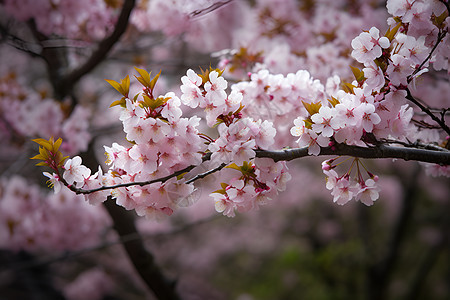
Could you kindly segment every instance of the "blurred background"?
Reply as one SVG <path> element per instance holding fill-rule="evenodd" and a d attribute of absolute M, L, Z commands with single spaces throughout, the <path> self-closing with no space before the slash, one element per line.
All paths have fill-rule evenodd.
<path fill-rule="evenodd" d="M 113 202 L 94 207 L 65 188 L 57 195 L 45 185 L 47 179 L 29 158 L 37 153 L 37 145 L 30 141 L 34 138 L 62 137 L 64 155 L 81 155 L 84 162 L 94 170 L 106 160 L 103 146 L 124 141 L 118 107 L 108 108 L 119 96 L 103 79 L 117 80 L 135 73 L 134 66 L 162 73 L 156 88 L 157 95 L 172 91 L 179 95 L 180 78 L 190 69 L 222 67 L 229 84 L 247 79 L 247 73 L 267 69 L 273 74 L 288 74 L 304 68 L 328 90 L 336 77 L 351 81 L 351 40 L 363 30 L 376 26 L 384 33 L 388 28 L 385 1 L 236 0 L 232 1 L 94 0 L 1 0 L 0 5 L 0 209 L 0 299 L 156 299 L 136 270 L 122 244 L 132 242 L 142 243 L 166 276 L 176 281 L 177 291 L 182 299 L 450 299 L 449 223 L 450 203 L 450 180 L 429 176 L 420 163 L 395 160 L 364 160 L 365 167 L 380 177 L 380 199 L 371 207 L 353 201 L 344 206 L 333 204 L 320 165 L 324 158 L 304 158 L 287 163 L 292 177 L 285 192 L 258 210 L 229 218 L 215 212 L 213 200 L 208 196 L 220 184 L 220 174 L 212 174 L 198 183 L 198 200 L 193 206 L 178 210 L 173 216 L 159 221 L 147 220 L 117 206 L 120 218 L 111 217 Z M 433 107 L 450 107 L 448 73 L 432 72 L 419 80 L 415 93 Z M 136 231 L 117 231 L 120 221 L 136 224 Z M 293 140 L 279 140 L 275 148 L 293 145 Z M 137 92 L 139 87 L 133 82 L 130 90 Z"/>

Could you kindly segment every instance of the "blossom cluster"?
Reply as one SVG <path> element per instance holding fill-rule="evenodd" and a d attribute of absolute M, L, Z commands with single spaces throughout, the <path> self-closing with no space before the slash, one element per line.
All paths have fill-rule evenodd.
<path fill-rule="evenodd" d="M 378 198 L 380 189 L 377 185 L 378 177 L 366 170 L 359 158 L 354 158 L 351 167 L 344 175 L 339 176 L 335 169 L 337 165 L 333 165 L 337 159 L 333 159 L 327 160 L 322 163 L 322 169 L 327 178 L 326 188 L 331 191 L 333 198 L 333 202 L 334 202 L 340 205 L 344 205 L 354 197 L 356 201 L 360 201 L 370 207 Z M 361 168 L 364 168 L 368 176 L 369 177 L 364 180 Z M 351 176 L 351 172 L 354 167 L 356 170 L 356 176 Z"/>
<path fill-rule="evenodd" d="M 297 141 L 300 147 L 307 146 L 310 155 L 318 155 L 321 147 L 332 146 L 336 143 L 364 146 L 384 139 L 403 140 L 413 139 L 419 136 L 418 128 L 412 125 L 413 110 L 407 103 L 408 85 L 414 82 L 416 76 L 428 71 L 425 67 L 429 64 L 429 58 L 435 44 L 440 43 L 438 34 L 445 34 L 444 28 L 445 6 L 436 2 L 426 4 L 418 1 L 409 4 L 404 1 L 388 1 L 388 8 L 398 19 L 382 38 L 377 27 L 373 27 L 352 40 L 352 56 L 365 67 L 361 70 L 352 68 L 356 80 L 351 83 L 342 83 L 343 89 L 330 98 L 327 103 L 319 102 L 309 104 L 304 103 L 308 115 L 298 117 L 294 122 L 295 126 L 291 128 L 291 135 L 300 137 Z M 370 206 L 379 197 L 373 176 L 364 181 L 358 171 L 354 185 L 348 173 L 339 177 L 335 171 L 328 167 L 324 171 L 328 178 L 327 188 L 332 189 L 335 203 L 344 204 L 353 197 Z M 418 39 L 408 34 L 410 27 L 415 28 L 420 21 L 429 24 Z M 410 13 L 417 16 L 411 19 L 407 17 Z M 430 40 L 426 46 L 425 37 Z M 369 195 L 362 198 L 361 193 Z M 407 13 L 400 11 L 405 8 Z M 422 139 L 425 134 L 421 132 Z"/>
<path fill-rule="evenodd" d="M 287 167 L 284 161 L 275 163 L 270 159 L 266 158 L 257 158 L 251 163 L 243 162 L 242 166 L 239 166 L 234 163 L 226 167 L 233 170 L 228 175 L 229 179 L 227 183 L 221 183 L 222 188 L 209 195 L 215 200 L 215 207 L 217 212 L 223 212 L 224 215 L 232 217 L 235 216 L 235 211 L 244 212 L 256 209 L 260 206 L 275 198 L 279 191 L 284 191 L 286 187 L 286 182 L 290 180 L 291 176 L 287 171 Z"/>
<path fill-rule="evenodd" d="M 227 83 L 219 70 L 208 70 L 199 75 L 192 70 L 187 70 L 187 75 L 182 78 L 181 99 L 172 92 L 154 98 L 153 92 L 159 74 L 152 79 L 145 70 L 136 68 L 140 76 L 135 78 L 143 85 L 143 92 L 129 98 L 130 81 L 128 76 L 120 82 L 107 81 L 124 96 L 111 105 L 121 107 L 120 117 L 127 140 L 131 145 L 125 146 L 114 142 L 111 147 L 105 146 L 109 170 L 105 175 L 100 167 L 96 173 L 92 174 L 90 169 L 83 165 L 81 157 L 77 156 L 66 160 L 59 151 L 61 141 L 39 139 L 35 141 L 41 145 L 39 154 L 33 158 L 43 160 L 42 165 L 46 165 L 56 171 L 52 174 L 44 172 L 57 193 L 64 184 L 76 191 L 85 190 L 86 198 L 91 204 L 97 204 L 106 200 L 111 195 L 119 205 L 136 211 L 138 215 L 156 218 L 166 215 L 171 215 L 177 207 L 193 204 L 193 195 L 196 189 L 192 182 L 186 183 L 186 178 L 192 176 L 181 173 L 176 177 L 172 175 L 201 164 L 208 153 L 211 168 L 220 168 L 229 164 L 242 173 L 230 178 L 229 183 L 221 183 L 228 187 L 223 195 L 239 190 L 240 200 L 235 199 L 229 203 L 241 202 L 241 205 L 228 205 L 226 210 L 216 205 L 218 211 L 230 216 L 234 215 L 234 210 L 248 210 L 256 208 L 284 189 L 285 182 L 290 179 L 285 164 L 266 161 L 262 164 L 254 161 L 256 149 L 268 149 L 274 142 L 276 131 L 271 122 L 243 116 L 242 94 L 234 90 L 228 95 L 225 90 Z M 182 103 L 194 109 L 198 107 L 204 109 L 206 124 L 211 127 L 217 127 L 218 138 L 214 139 L 198 131 L 201 118 L 197 117 L 183 118 L 180 107 Z M 202 145 L 201 138 L 206 140 L 206 145 Z M 213 197 L 218 202 L 216 194 L 212 193 Z M 62 166 L 63 174 L 58 170 Z"/>
<path fill-rule="evenodd" d="M 234 210 L 247 211 L 255 208 L 273 198 L 280 191 L 284 190 L 285 182 L 289 180 L 290 176 L 284 164 L 265 161 L 261 166 L 254 161 L 255 149 L 269 149 L 275 142 L 276 129 L 271 121 L 246 117 L 248 113 L 243 101 L 243 94 L 233 88 L 228 96 L 226 92 L 227 82 L 221 75 L 222 71 L 210 70 L 199 76 L 192 70 L 188 70 L 186 75 L 181 79 L 183 84 L 180 88 L 182 92 L 181 98 L 184 104 L 192 108 L 200 107 L 204 109 L 206 121 L 208 126 L 216 125 L 219 137 L 209 141 L 208 149 L 211 153 L 211 167 L 232 162 L 227 168 L 233 168 L 242 173 L 235 177 L 229 178 L 228 183 L 221 183 L 222 189 L 211 194 L 215 201 L 216 210 L 230 216 L 234 216 Z"/>
<path fill-rule="evenodd" d="M 115 143 L 111 147 L 105 146 L 107 163 L 111 167 L 104 175 L 101 167 L 95 174 L 91 174 L 91 170 L 82 164 L 81 158 L 77 156 L 65 162 L 63 177 L 66 184 L 75 188 L 90 189 L 100 188 L 105 185 L 118 185 L 130 183 L 137 181 L 146 182 L 168 176 L 189 166 L 201 164 L 202 160 L 202 145 L 197 129 L 199 122 L 199 117 L 182 118 L 181 103 L 180 99 L 172 92 L 156 97 L 152 94 L 159 74 L 151 80 L 149 73 L 141 69 L 136 69 L 141 76 L 136 77 L 143 86 L 143 92 L 139 93 L 133 97 L 128 97 L 130 81 L 128 77 L 120 83 L 109 81 L 124 97 L 120 100 L 115 102 L 112 106 L 119 105 L 121 109 L 120 119 L 123 124 L 123 129 L 130 144 L 125 146 Z M 159 182 L 149 185 L 122 187 L 112 190 L 102 190 L 86 195 L 87 200 L 94 205 L 105 201 L 107 197 L 112 195 L 118 203 L 128 209 L 134 209 L 139 215 L 152 216 L 171 215 L 176 207 L 191 194 L 195 191 L 193 185 L 182 184 L 184 179 L 173 178 L 164 182 Z"/>
<path fill-rule="evenodd" d="M 229 87 L 222 70 L 210 68 L 198 74 L 190 68 L 181 79 L 181 97 L 172 92 L 156 97 L 154 90 L 159 74 L 152 79 L 147 71 L 136 68 L 140 76 L 136 78 L 143 87 L 142 91 L 133 97 L 129 96 L 130 81 L 128 76 L 120 82 L 107 80 L 123 97 L 111 105 L 121 107 L 120 119 L 129 145 L 114 144 L 105 148 L 110 168 L 104 175 L 101 168 L 94 174 L 82 164 L 80 156 L 69 159 L 64 164 L 64 174 L 46 174 L 57 190 L 62 183 L 77 191 L 82 188 L 92 204 L 100 203 L 110 196 L 127 209 L 134 209 L 139 215 L 152 216 L 171 215 L 177 207 L 191 204 L 196 187 L 189 179 L 195 174 L 185 174 L 208 159 L 208 166 L 220 174 L 229 174 L 231 168 L 237 176 L 226 176 L 221 188 L 211 194 L 216 204 L 216 210 L 230 216 L 234 215 L 235 210 L 244 211 L 256 208 L 282 190 L 285 182 L 290 177 L 284 164 L 266 161 L 262 163 L 255 159 L 257 149 L 288 146 L 308 147 L 308 155 L 319 155 L 323 147 L 333 147 L 338 144 L 355 145 L 365 147 L 389 140 L 404 142 L 424 138 L 428 132 L 413 125 L 414 110 L 407 104 L 410 97 L 409 84 L 414 85 L 418 76 L 426 72 L 429 63 L 441 60 L 443 45 L 448 38 L 445 6 L 440 2 L 424 3 L 418 0 L 410 5 L 408 1 L 388 1 L 388 9 L 395 17 L 389 20 L 390 27 L 383 36 L 375 26 L 351 40 L 352 56 L 361 66 L 351 68 L 355 80 L 346 82 L 337 76 L 329 77 L 325 86 L 304 70 L 285 74 L 273 74 L 267 69 L 255 67 L 255 72 L 248 73 L 248 81 L 241 81 Z M 355 159 L 346 173 L 339 177 L 330 160 L 325 164 L 324 171 L 328 178 L 327 188 L 331 189 L 336 203 L 343 204 L 354 198 L 369 206 L 379 197 L 375 177 L 367 170 L 368 178 L 363 179 L 360 160 Z M 186 110 L 183 105 L 195 110 L 203 110 L 203 117 L 182 117 Z M 408 20 L 408 13 L 399 11 L 398 3 L 408 4 L 406 8 L 422 15 Z M 417 29 L 420 20 L 428 20 L 428 29 L 419 33 Z M 198 132 L 203 119 L 209 128 L 208 134 Z M 444 137 L 434 135 L 426 140 L 439 143 Z M 217 129 L 217 138 L 210 137 L 213 128 Z M 351 177 L 351 168 L 357 169 L 357 176 Z"/>

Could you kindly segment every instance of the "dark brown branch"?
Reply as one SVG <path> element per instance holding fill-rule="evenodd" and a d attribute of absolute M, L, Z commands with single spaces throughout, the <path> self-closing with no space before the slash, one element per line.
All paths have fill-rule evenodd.
<path fill-rule="evenodd" d="M 125 249 L 129 258 L 137 271 L 146 284 L 154 293 L 158 299 L 176 300 L 180 299 L 175 290 L 176 282 L 167 279 L 156 264 L 153 255 L 147 251 L 141 239 L 129 239 L 123 243 Z M 134 218 L 131 212 L 126 210 L 115 203 L 112 197 L 108 197 L 108 200 L 104 202 L 104 205 L 114 222 L 114 228 L 120 237 L 131 236 L 138 234 L 137 228 L 135 227 Z"/>
<path fill-rule="evenodd" d="M 432 245 L 427 252 L 421 262 L 419 262 L 419 266 L 415 275 L 412 280 L 412 282 L 410 285 L 410 289 L 404 299 L 412 300 L 419 299 L 420 295 L 420 292 L 426 281 L 425 280 L 438 260 L 439 256 L 441 252 L 445 251 L 446 243 L 445 239 L 443 239 L 435 245 Z"/>
<path fill-rule="evenodd" d="M 342 144 L 338 144 L 332 147 L 321 148 L 320 156 L 348 156 L 372 159 L 389 158 L 393 158 L 405 160 L 411 160 L 446 165 L 450 165 L 450 151 L 442 148 L 442 151 L 402 147 L 395 147 L 382 144 L 369 148 Z M 191 165 L 170 175 L 160 178 L 148 181 L 124 183 L 111 186 L 103 186 L 99 188 L 87 190 L 77 188 L 73 186 L 68 187 L 77 194 L 89 194 L 94 192 L 138 185 L 143 186 L 158 182 L 163 183 L 172 178 L 188 172 L 197 166 Z M 270 158 L 276 161 L 288 161 L 309 156 L 307 147 L 301 148 L 278 150 L 256 150 L 256 157 L 261 158 Z M 196 180 L 203 178 L 222 169 L 226 165 L 224 163 L 218 167 L 195 177 L 185 183 L 191 183 Z M 211 153 L 206 153 L 203 157 L 203 162 L 210 159 Z"/>
<path fill-rule="evenodd" d="M 420 65 L 416 69 L 409 77 L 408 75 L 408 81 L 409 83 L 420 70 L 421 72 L 421 70 L 427 61 L 429 61 L 432 56 L 434 52 L 442 41 L 447 33 L 447 31 L 439 31 L 436 42 L 429 54 Z"/>
<path fill-rule="evenodd" d="M 1 35 L 0 43 L 4 42 L 20 51 L 22 51 L 26 53 L 32 57 L 42 57 L 39 53 L 33 50 L 32 51 L 32 46 L 38 46 L 33 44 L 32 44 L 15 35 L 10 32 L 8 26 L 4 26 L 4 25 L 0 23 L 0 37 Z"/>
<path fill-rule="evenodd" d="M 186 180 L 186 184 L 192 183 L 193 182 L 199 179 L 205 178 L 205 177 L 218 171 L 219 171 L 224 168 L 227 164 L 223 163 L 222 164 L 215 168 L 203 173 L 199 174 L 192 178 L 187 181 Z"/>
<path fill-rule="evenodd" d="M 213 11 L 229 3 L 234 0 L 227 0 L 225 1 L 221 1 L 214 3 L 207 7 L 203 9 L 196 10 L 190 13 L 190 16 L 194 17 L 198 17 L 199 16 L 204 15 Z"/>
<path fill-rule="evenodd" d="M 403 242 L 405 238 L 407 229 L 417 202 L 417 190 L 419 185 L 417 184 L 420 168 L 416 166 L 416 168 L 409 178 L 404 178 L 403 182 L 405 193 L 403 197 L 401 210 L 392 229 L 392 233 L 387 244 L 387 251 L 380 261 L 373 263 L 368 270 L 368 282 L 369 290 L 368 299 L 375 300 L 385 299 L 386 294 L 395 268 L 395 263 L 397 262 Z"/>
<path fill-rule="evenodd" d="M 409 89 L 407 88 L 406 90 L 407 94 L 406 98 L 416 105 L 424 112 L 434 120 L 442 129 L 446 131 L 447 135 L 449 135 L 450 137 L 450 128 L 446 125 L 444 121 L 440 119 L 430 111 L 427 107 L 423 105 L 413 97 Z"/>
<path fill-rule="evenodd" d="M 106 38 L 100 42 L 96 50 L 84 64 L 63 77 L 60 81 L 58 87 L 59 90 L 66 91 L 71 90 L 74 84 L 85 75 L 91 71 L 99 64 L 103 61 L 109 52 L 112 48 L 118 41 L 125 31 L 127 27 L 130 15 L 135 5 L 135 0 L 125 0 L 122 9 L 115 27 L 111 35 Z"/>
<path fill-rule="evenodd" d="M 132 263 L 146 285 L 151 289 L 158 299 L 162 299 L 175 300 L 179 298 L 175 290 L 175 282 L 168 280 L 154 260 L 153 256 L 145 247 L 142 239 L 130 239 L 124 241 L 123 245 Z M 135 225 L 134 215 L 131 211 L 127 211 L 122 207 L 118 206 L 114 201 L 110 195 L 104 203 L 104 204 L 113 222 L 113 226 L 120 238 L 131 236 L 135 236 L 140 234 Z M 99 163 L 96 158 L 94 147 L 95 143 L 90 142 L 87 152 L 81 154 L 83 160 L 86 166 L 92 169 L 97 167 Z"/>
<path fill-rule="evenodd" d="M 399 147 L 395 147 L 382 144 L 370 148 L 355 146 L 351 146 L 343 144 L 338 144 L 332 147 L 321 148 L 319 156 L 326 156 L 330 155 L 339 156 L 349 156 L 372 159 L 387 158 L 393 158 L 405 160 L 411 160 L 446 165 L 450 165 L 450 151 L 438 151 L 422 149 Z M 264 157 L 271 158 L 275 161 L 287 161 L 308 156 L 308 148 L 301 148 L 271 151 L 265 150 L 257 150 L 256 157 Z"/>
<path fill-rule="evenodd" d="M 111 186 L 104 186 L 94 189 L 87 190 L 83 189 L 79 189 L 72 186 L 68 187 L 77 194 L 89 194 L 95 192 L 106 190 L 114 189 L 117 188 L 133 186 L 143 186 L 158 182 L 164 183 L 165 182 L 170 179 L 174 177 L 176 177 L 190 171 L 197 166 L 192 165 L 164 177 L 152 180 L 138 182 L 140 181 L 119 184 Z"/>

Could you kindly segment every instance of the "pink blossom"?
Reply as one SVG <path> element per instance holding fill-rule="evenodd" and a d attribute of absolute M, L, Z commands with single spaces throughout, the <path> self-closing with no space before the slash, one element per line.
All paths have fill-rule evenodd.
<path fill-rule="evenodd" d="M 269 149 L 269 148 L 275 141 L 274 139 L 276 135 L 276 130 L 274 127 L 273 123 L 267 120 L 263 121 L 259 120 L 255 123 L 259 128 L 257 129 L 259 129 L 255 136 L 256 145 L 260 148 L 263 149 Z"/>
<path fill-rule="evenodd" d="M 124 123 L 124 130 L 127 134 L 126 136 L 127 140 L 131 141 L 135 141 L 137 143 L 145 143 L 149 141 L 152 136 L 152 132 L 148 128 L 154 124 L 155 120 L 152 118 L 142 118 L 135 116 L 127 119 Z"/>
<path fill-rule="evenodd" d="M 216 71 L 213 71 L 209 73 L 209 81 L 206 82 L 204 86 L 206 93 L 210 98 L 211 96 L 211 102 L 213 102 L 217 105 L 223 105 L 225 101 L 226 97 L 226 94 L 224 90 L 227 88 L 227 81 L 222 77 L 218 75 L 220 74 Z"/>
<path fill-rule="evenodd" d="M 183 84 L 180 87 L 182 93 L 181 98 L 182 103 L 190 107 L 195 108 L 199 105 L 200 101 L 202 101 L 203 97 L 202 93 L 199 87 L 202 83 L 202 79 L 191 69 L 187 70 L 187 75 L 182 77 L 181 80 Z"/>
<path fill-rule="evenodd" d="M 304 118 L 300 117 L 299 117 L 294 120 L 294 124 L 295 126 L 290 129 L 290 132 L 292 136 L 300 136 L 304 134 L 306 130 L 304 122 Z"/>
<path fill-rule="evenodd" d="M 408 83 L 406 78 L 413 73 L 414 69 L 411 67 L 410 60 L 399 54 L 394 54 L 391 58 L 392 62 L 388 66 L 386 73 L 389 77 L 390 83 L 396 86 L 404 85 L 405 87 Z"/>
<path fill-rule="evenodd" d="M 141 144 L 135 145 L 129 150 L 129 155 L 132 160 L 130 163 L 130 171 L 133 173 L 143 172 L 146 173 L 152 173 L 156 170 L 158 165 L 157 163 L 158 155 L 157 157 L 158 149 L 150 144 Z"/>
<path fill-rule="evenodd" d="M 338 180 L 337 180 L 336 184 L 334 188 L 331 193 L 334 197 L 332 201 L 340 205 L 344 205 L 345 204 L 353 198 L 354 194 L 354 190 L 351 185 L 350 181 L 346 178 L 342 178 Z"/>
<path fill-rule="evenodd" d="M 376 183 L 373 179 L 369 178 L 363 183 L 365 184 L 361 184 L 360 188 L 357 192 L 355 198 L 358 202 L 358 200 L 365 204 L 365 205 L 370 206 L 378 199 L 379 195 L 379 188 L 376 184 Z"/>
<path fill-rule="evenodd" d="M 381 119 L 377 113 L 375 113 L 375 107 L 373 104 L 367 103 L 362 103 L 361 105 L 363 114 L 362 117 L 361 124 L 363 128 L 366 132 L 372 132 L 373 128 L 373 126 L 379 123 L 380 123 Z"/>
<path fill-rule="evenodd" d="M 335 130 L 343 128 L 347 126 L 355 126 L 359 123 L 362 118 L 363 114 L 363 109 L 357 101 L 354 95 L 347 94 L 341 99 L 341 103 L 337 104 L 334 109 L 334 116 L 330 122 L 330 126 Z"/>
<path fill-rule="evenodd" d="M 95 174 L 94 174 L 86 178 L 85 178 L 84 182 L 83 189 L 94 189 L 99 188 L 103 186 L 105 182 L 105 179 L 103 175 L 103 171 L 99 165 L 98 170 Z M 107 200 L 107 197 L 111 194 L 109 190 L 105 190 L 103 191 L 99 191 L 88 194 L 85 195 L 86 200 L 91 204 L 93 205 L 97 205 Z"/>
<path fill-rule="evenodd" d="M 307 146 L 308 148 L 308 154 L 310 155 L 314 155 L 316 156 L 320 154 L 320 147 L 327 147 L 330 139 L 322 135 L 317 135 L 316 133 L 311 130 L 307 130 L 304 134 L 301 135 L 298 141 L 299 147 L 302 147 Z"/>
<path fill-rule="evenodd" d="M 372 27 L 368 32 L 364 32 L 354 39 L 353 39 L 351 43 L 353 50 L 351 55 L 359 62 L 364 63 L 368 63 L 381 56 L 382 54 L 382 48 L 388 48 L 390 44 L 389 40 L 385 37 L 379 37 L 379 31 L 377 27 Z"/>
<path fill-rule="evenodd" d="M 51 174 L 47 172 L 43 172 L 43 175 L 49 178 L 49 179 L 47 182 L 49 186 L 49 187 L 54 188 L 54 193 L 56 194 L 60 192 L 61 188 L 63 185 L 56 173 Z"/>
<path fill-rule="evenodd" d="M 179 98 L 172 92 L 170 92 L 163 96 L 165 98 L 169 98 L 169 99 L 164 106 L 161 112 L 161 116 L 169 120 L 169 122 L 178 121 L 182 114 L 182 112 L 180 108 L 181 102 Z"/>
<path fill-rule="evenodd" d="M 219 193 L 213 193 L 209 195 L 214 199 L 215 205 L 215 210 L 220 213 L 222 213 L 226 216 L 230 217 L 234 217 L 235 215 L 235 206 L 234 202 L 229 199 L 227 195 Z"/>
<path fill-rule="evenodd" d="M 405 16 L 405 14 L 409 14 L 415 1 L 416 0 L 388 0 L 386 6 L 388 11 L 390 15 L 401 17 Z"/>
<path fill-rule="evenodd" d="M 64 165 L 64 169 L 65 169 L 63 176 L 63 177 L 69 185 L 76 183 L 76 187 L 81 187 L 84 183 L 84 179 L 89 177 L 91 173 L 90 169 L 89 169 L 85 166 L 81 164 L 82 160 L 80 156 L 76 156 L 71 159 L 67 159 L 67 160 Z"/>
<path fill-rule="evenodd" d="M 424 62 L 429 52 L 429 48 L 424 45 L 425 41 L 424 35 L 417 39 L 412 36 L 407 36 L 403 34 L 398 34 L 396 38 L 398 42 L 402 44 L 402 46 L 398 54 L 403 56 L 409 59 L 412 65 L 419 65 Z"/>
<path fill-rule="evenodd" d="M 318 113 L 315 114 L 311 116 L 311 118 L 314 123 L 313 125 L 312 123 L 312 128 L 316 133 L 320 133 L 325 137 L 330 137 L 332 136 L 334 132 L 332 126 L 331 128 L 330 122 L 333 116 L 333 110 L 330 108 L 326 106 L 321 106 Z"/>
<path fill-rule="evenodd" d="M 366 80 L 365 82 L 369 88 L 375 91 L 379 91 L 385 84 L 385 80 L 383 70 L 373 62 L 370 62 L 365 64 L 366 67 L 363 70 Z"/>

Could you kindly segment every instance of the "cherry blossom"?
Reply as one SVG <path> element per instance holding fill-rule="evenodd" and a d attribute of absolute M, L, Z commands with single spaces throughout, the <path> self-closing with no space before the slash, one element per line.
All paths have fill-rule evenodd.
<path fill-rule="evenodd" d="M 54 192 L 55 194 L 59 193 L 63 185 L 59 178 L 60 177 L 56 174 L 55 173 L 51 174 L 48 172 L 43 172 L 43 175 L 49 178 L 49 179 L 47 182 L 49 186 L 49 187 L 54 188 Z"/>
<path fill-rule="evenodd" d="M 374 201 L 376 201 L 379 197 L 379 187 L 378 187 L 373 179 L 369 178 L 362 184 L 355 197 L 357 201 L 360 201 L 366 205 L 369 206 L 373 205 Z"/>
<path fill-rule="evenodd" d="M 333 196 L 333 202 L 334 202 L 340 205 L 344 205 L 345 204 L 352 199 L 355 191 L 349 179 L 347 178 L 340 178 L 336 183 L 336 184 L 331 193 Z"/>
<path fill-rule="evenodd" d="M 332 126 L 331 128 L 330 122 L 333 116 L 333 112 L 332 109 L 326 106 L 321 106 L 318 113 L 314 114 L 311 118 L 314 123 L 311 128 L 317 133 L 321 133 L 324 137 L 330 137 L 332 136 L 334 132 Z"/>
<path fill-rule="evenodd" d="M 367 63 L 374 60 L 382 55 L 382 49 L 388 48 L 390 44 L 388 39 L 385 37 L 379 37 L 379 31 L 377 27 L 372 27 L 368 32 L 364 32 L 354 39 L 353 39 L 351 44 L 354 50 L 353 50 L 351 55 L 359 62 L 363 63 Z"/>
<path fill-rule="evenodd" d="M 321 135 L 317 135 L 316 133 L 311 130 L 306 130 L 306 132 L 301 135 L 297 142 L 298 142 L 300 148 L 301 147 L 308 146 L 308 154 L 313 155 L 319 155 L 320 151 L 320 147 L 324 147 L 328 146 L 329 140 L 327 137 Z"/>
<path fill-rule="evenodd" d="M 74 158 L 70 159 L 67 160 L 64 165 L 64 172 L 63 177 L 69 185 L 71 185 L 75 183 L 77 187 L 81 187 L 84 183 L 84 179 L 89 177 L 91 173 L 90 169 L 89 169 L 85 166 L 81 164 L 82 160 L 80 156 L 75 156 Z"/>

